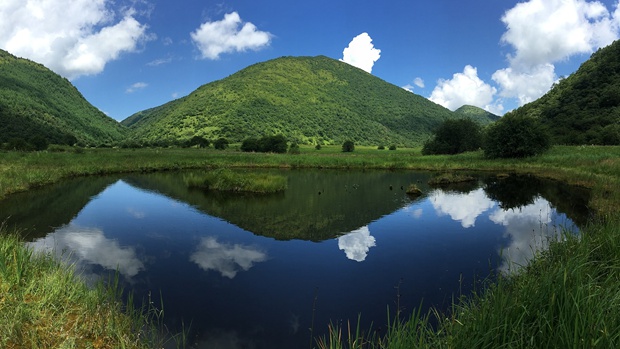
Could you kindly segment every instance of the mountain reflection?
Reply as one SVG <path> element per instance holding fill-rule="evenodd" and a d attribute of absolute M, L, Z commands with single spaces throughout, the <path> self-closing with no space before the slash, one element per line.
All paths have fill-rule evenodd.
<path fill-rule="evenodd" d="M 218 242 L 216 238 L 210 237 L 202 238 L 195 252 L 191 254 L 190 261 L 194 262 L 202 269 L 206 271 L 213 270 L 219 272 L 223 277 L 227 277 L 233 279 L 240 270 L 247 271 L 256 263 L 267 260 L 266 254 L 254 248 L 237 244 L 231 245 Z"/>
<path fill-rule="evenodd" d="M 344 250 L 347 258 L 359 262 L 365 261 L 370 248 L 376 246 L 376 241 L 374 237 L 370 235 L 370 231 L 367 225 L 361 228 L 360 228 L 338 238 L 338 246 L 340 250 Z"/>
<path fill-rule="evenodd" d="M 434 208 L 439 216 L 449 215 L 453 220 L 461 222 L 462 228 L 468 228 L 473 227 L 478 216 L 496 205 L 486 194 L 484 190 L 481 188 L 465 194 L 454 193 L 437 190 L 432 193 L 429 198 Z"/>
<path fill-rule="evenodd" d="M 122 275 L 128 278 L 135 276 L 142 270 L 144 270 L 144 265 L 138 258 L 134 248 L 130 247 L 121 247 L 117 241 L 105 237 L 102 230 L 95 228 L 82 227 L 71 224 L 57 230 L 53 233 L 49 234 L 44 238 L 28 243 L 35 251 L 39 252 L 52 253 L 61 258 L 67 259 L 78 266 L 78 270 L 88 270 L 90 266 L 97 265 L 109 270 L 117 270 Z"/>

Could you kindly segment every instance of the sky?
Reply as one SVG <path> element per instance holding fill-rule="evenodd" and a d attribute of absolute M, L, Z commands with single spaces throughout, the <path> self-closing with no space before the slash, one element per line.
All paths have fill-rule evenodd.
<path fill-rule="evenodd" d="M 71 81 L 89 102 L 116 120 L 122 120 L 139 111 L 157 106 L 186 95 L 202 85 L 228 76 L 250 65 L 283 56 L 326 56 L 344 61 L 390 83 L 420 95 L 453 110 L 465 104 L 474 105 L 500 115 L 542 96 L 560 79 L 571 74 L 599 48 L 608 45 L 620 37 L 620 11 L 617 0 L 528 0 L 384 0 L 380 1 L 326 0 L 302 1 L 278 0 L 253 1 L 165 0 L 1 0 L 0 5 L 0 48 L 13 54 L 42 64 Z"/>

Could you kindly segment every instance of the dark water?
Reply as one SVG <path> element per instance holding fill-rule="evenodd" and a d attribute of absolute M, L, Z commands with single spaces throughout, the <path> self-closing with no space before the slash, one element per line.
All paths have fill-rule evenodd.
<path fill-rule="evenodd" d="M 442 189 L 430 189 L 426 184 L 432 173 L 304 170 L 300 171 L 274 171 L 288 176 L 288 190 L 274 195 L 228 195 L 187 189 L 181 173 L 85 178 L 10 197 L 0 203 L 0 220 L 27 233 L 35 250 L 51 251 L 76 264 L 87 280 L 96 280 L 118 270 L 122 283 L 140 299 L 164 300 L 166 325 L 174 330 L 191 323 L 190 342 L 201 348 L 309 348 L 313 314 L 315 336 L 324 334 L 330 322 L 356 321 L 361 312 L 363 325 L 379 329 L 387 322 L 387 307 L 394 313 L 397 300 L 405 313 L 420 305 L 446 309 L 454 295 L 467 294 L 493 272 L 512 273 L 565 228 L 574 231 L 587 220 L 588 192 L 553 182 L 527 177 L 480 176 L 478 182 Z M 403 191 L 411 183 L 417 183 L 426 195 L 412 200 Z"/>

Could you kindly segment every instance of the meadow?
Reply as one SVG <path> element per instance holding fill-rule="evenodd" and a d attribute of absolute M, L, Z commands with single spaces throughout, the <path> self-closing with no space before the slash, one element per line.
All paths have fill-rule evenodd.
<path fill-rule="evenodd" d="M 451 311 L 445 314 L 432 311 L 428 314 L 392 312 L 386 336 L 380 336 L 371 329 L 331 326 L 331 336 L 317 339 L 316 346 L 323 348 L 454 348 L 620 347 L 620 233 L 620 147 L 588 146 L 556 146 L 542 156 L 522 159 L 486 160 L 480 151 L 451 156 L 420 156 L 420 149 L 379 150 L 375 147 L 357 147 L 353 153 L 342 153 L 340 146 L 325 146 L 320 150 L 307 146 L 301 146 L 301 154 L 270 154 L 238 152 L 234 144 L 228 150 L 200 149 L 80 149 L 66 148 L 62 151 L 28 153 L 0 152 L 0 198 L 73 177 L 135 172 L 172 171 L 188 169 L 249 168 L 258 167 L 275 168 L 394 169 L 427 170 L 451 173 L 461 171 L 486 171 L 527 174 L 559 180 L 592 189 L 591 209 L 594 215 L 579 237 L 568 236 L 539 255 L 517 275 L 499 279 L 485 290 L 466 298 L 456 297 Z M 0 230 L 0 335 L 6 348 L 29 347 L 106 348 L 102 342 L 117 343 L 110 347 L 139 348 L 153 346 L 153 331 L 135 331 L 155 324 L 152 314 L 159 314 L 157 308 L 138 309 L 124 308 L 117 290 L 104 287 L 88 288 L 69 270 L 47 256 L 30 257 L 31 253 L 6 226 Z M 95 314 L 85 332 L 72 332 L 80 323 L 88 324 L 86 312 L 95 310 Z M 67 324 L 48 331 L 44 325 L 56 323 L 59 315 Z M 96 316 L 107 312 L 119 317 L 104 318 Z M 71 300 L 70 306 L 58 299 Z M 124 341 L 111 342 L 112 337 Z"/>

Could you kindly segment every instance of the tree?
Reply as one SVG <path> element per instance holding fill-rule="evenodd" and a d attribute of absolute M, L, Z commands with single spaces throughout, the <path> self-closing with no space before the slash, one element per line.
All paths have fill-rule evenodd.
<path fill-rule="evenodd" d="M 200 136 L 194 136 L 187 142 L 188 146 L 197 146 L 200 148 L 205 148 L 209 146 L 210 145 L 210 141 Z"/>
<path fill-rule="evenodd" d="M 300 149 L 299 145 L 295 142 L 292 142 L 289 148 L 289 153 L 292 154 L 300 154 Z"/>
<path fill-rule="evenodd" d="M 491 158 L 519 158 L 537 155 L 542 153 L 549 149 L 551 144 L 549 135 L 539 121 L 539 120 L 533 117 L 513 114 L 507 114 L 488 128 L 484 140 L 484 152 L 486 157 Z"/>
<path fill-rule="evenodd" d="M 468 151 L 473 151 L 479 149 L 482 145 L 483 138 L 480 125 L 469 119 L 451 119 L 443 122 L 435 132 L 433 137 L 423 145 L 422 155 L 443 154 L 456 154 Z"/>
<path fill-rule="evenodd" d="M 218 150 L 223 150 L 229 147 L 229 141 L 225 138 L 221 137 L 214 141 L 214 148 Z"/>
<path fill-rule="evenodd" d="M 258 139 L 254 138 L 248 138 L 244 140 L 243 141 L 240 147 L 240 150 L 244 152 L 256 152 L 260 151 Z"/>
<path fill-rule="evenodd" d="M 348 140 L 344 142 L 342 146 L 342 151 L 345 152 L 353 152 L 355 147 L 354 142 L 349 140 Z"/>

